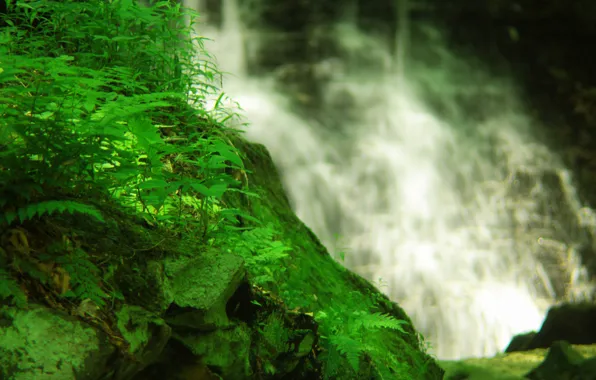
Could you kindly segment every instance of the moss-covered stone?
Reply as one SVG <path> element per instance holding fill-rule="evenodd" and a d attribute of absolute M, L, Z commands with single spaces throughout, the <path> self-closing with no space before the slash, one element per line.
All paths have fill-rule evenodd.
<path fill-rule="evenodd" d="M 110 357 L 115 350 L 109 343 L 105 333 L 65 313 L 40 306 L 32 306 L 26 310 L 21 310 L 4 306 L 0 310 L 0 378 L 20 380 L 37 379 L 43 380 L 83 378 L 88 379 L 99 378 L 104 371 Z"/>
<path fill-rule="evenodd" d="M 111 303 L 99 305 L 88 299 L 70 302 L 56 293 L 57 289 L 38 287 L 34 278 L 27 279 L 31 304 L 46 303 L 49 307 L 26 312 L 15 306 L 5 309 L 16 322 L 0 327 L 3 355 L 0 364 L 6 379 L 20 372 L 42 379 L 54 372 L 67 377 L 76 372 L 77 380 L 95 379 L 102 374 L 117 379 L 188 379 L 199 375 L 208 378 L 282 378 L 311 379 L 322 378 L 351 379 L 391 377 L 397 379 L 442 379 L 443 371 L 425 351 L 419 336 L 405 312 L 368 282 L 333 260 L 319 240 L 293 212 L 271 157 L 263 146 L 234 137 L 233 142 L 244 157 L 248 190 L 259 197 L 247 197 L 244 193 L 230 192 L 224 199 L 224 207 L 236 207 L 275 231 L 275 243 L 289 249 L 287 258 L 272 262 L 278 268 L 262 268 L 264 272 L 271 271 L 274 281 L 261 288 L 247 272 L 246 259 L 216 240 L 205 241 L 202 235 L 176 235 L 164 228 L 156 228 L 103 199 L 95 199 L 96 207 L 104 214 L 107 224 L 99 226 L 96 221 L 74 216 L 57 217 L 50 222 L 23 224 L 20 234 L 27 234 L 31 244 L 39 248 L 74 239 L 86 257 L 105 271 L 101 285 L 110 293 L 103 296 Z M 25 340 L 18 348 L 11 337 L 17 325 L 29 336 L 39 336 L 42 340 Z M 56 320 L 53 308 L 61 309 L 79 317 L 74 318 L 65 314 Z M 17 248 L 4 244 L 2 248 L 13 255 L 19 254 Z M 22 322 L 35 317 L 56 323 Z M 249 255 L 263 255 L 258 243 Z M 22 351 L 27 357 L 28 368 L 21 368 Z M 151 247 L 131 252 L 130 247 Z M 82 337 L 87 344 L 72 343 Z M 70 366 L 58 366 L 67 361 Z"/>
<path fill-rule="evenodd" d="M 440 361 L 440 365 L 446 370 L 445 380 L 522 380 L 526 379 L 525 375 L 541 364 L 548 353 L 548 349 L 535 349 L 530 351 L 499 354 L 491 358 L 474 358 L 457 361 Z M 596 356 L 596 345 L 571 345 L 572 349 L 584 357 L 590 358 Z"/>
<path fill-rule="evenodd" d="M 396 304 L 388 299 L 369 282 L 358 275 L 346 269 L 332 258 L 316 236 L 293 212 L 273 161 L 264 146 L 247 142 L 242 139 L 236 139 L 232 142 L 245 156 L 245 164 L 248 175 L 248 182 L 250 189 L 258 194 L 258 198 L 243 199 L 239 197 L 229 197 L 228 201 L 231 205 L 245 209 L 253 216 L 267 224 L 271 224 L 280 232 L 281 238 L 291 249 L 288 267 L 283 279 L 278 282 L 275 289 L 290 307 L 299 307 L 303 310 L 314 312 L 331 308 L 346 315 L 344 320 L 348 321 L 350 312 L 358 310 L 385 313 L 397 319 L 408 322 L 404 327 L 406 334 L 371 331 L 370 335 L 385 334 L 379 341 L 382 346 L 404 364 L 405 376 L 419 376 L 418 371 L 424 368 L 426 379 L 442 379 L 442 371 L 430 357 L 423 350 L 419 337 L 406 313 Z"/>

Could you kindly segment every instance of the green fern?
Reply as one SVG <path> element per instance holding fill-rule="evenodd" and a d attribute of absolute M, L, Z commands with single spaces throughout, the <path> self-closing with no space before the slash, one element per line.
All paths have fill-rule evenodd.
<path fill-rule="evenodd" d="M 387 314 L 377 313 L 372 314 L 368 314 L 364 313 L 354 322 L 358 325 L 366 330 L 375 329 L 386 328 L 398 331 L 403 334 L 409 334 L 401 327 L 405 324 L 408 324 L 408 322 L 403 320 L 398 320 L 391 316 Z"/>
<path fill-rule="evenodd" d="M 246 266 L 253 280 L 256 284 L 263 285 L 276 282 L 287 268 L 283 263 L 288 256 L 291 249 L 282 242 L 276 239 L 276 232 L 273 226 L 270 225 L 262 227 L 252 228 L 241 233 L 225 230 L 216 236 L 216 240 L 220 242 L 224 249 L 239 255 L 245 260 Z"/>
<path fill-rule="evenodd" d="M 323 340 L 327 342 L 326 371 L 326 378 L 333 378 L 341 368 L 339 361 L 342 356 L 346 359 L 355 377 L 359 375 L 361 361 L 365 356 L 371 359 L 370 365 L 375 368 L 377 374 L 383 378 L 398 378 L 396 374 L 404 373 L 404 365 L 386 354 L 386 350 L 379 349 L 381 346 L 376 338 L 379 333 L 374 331 L 385 328 L 399 331 L 407 335 L 407 332 L 401 327 L 409 322 L 396 319 L 390 315 L 379 313 L 370 313 L 366 311 L 352 311 L 346 321 L 343 313 L 341 313 L 331 308 L 317 313 L 316 319 L 324 333 Z"/>
<path fill-rule="evenodd" d="M 329 338 L 329 343 L 335 346 L 338 352 L 344 355 L 352 368 L 357 374 L 359 370 L 360 355 L 364 352 L 364 348 L 362 343 L 353 338 L 348 335 L 342 334 L 331 336 Z"/>
<path fill-rule="evenodd" d="M 100 212 L 95 207 L 74 201 L 61 200 L 61 201 L 52 200 L 54 201 L 46 201 L 30 205 L 20 208 L 15 212 L 6 212 L 0 216 L 0 220 L 1 220 L 10 225 L 17 219 L 22 223 L 35 217 L 40 217 L 46 214 L 60 213 L 67 212 L 72 214 L 77 213 L 81 213 L 93 217 L 101 222 L 105 222 Z"/>
<path fill-rule="evenodd" d="M 105 299 L 109 297 L 100 286 L 101 279 L 99 275 L 100 271 L 98 267 L 90 261 L 88 255 L 80 249 L 75 249 L 73 253 L 56 258 L 55 262 L 61 266 L 70 276 L 70 285 L 72 290 L 65 294 L 66 297 L 74 297 L 78 299 L 89 299 L 99 306 L 105 306 Z"/>
<path fill-rule="evenodd" d="M 342 357 L 341 353 L 337 349 L 337 345 L 329 344 L 322 356 L 320 358 L 325 364 L 325 368 L 324 373 L 325 379 L 333 378 L 338 375 L 341 368 L 342 362 Z"/>
<path fill-rule="evenodd" d="M 20 287 L 18 283 L 14 280 L 6 270 L 0 268 L 0 300 L 8 299 L 13 304 L 18 307 L 24 307 L 27 303 L 27 296 Z"/>
<path fill-rule="evenodd" d="M 206 232 L 208 227 L 229 233 L 240 212 L 221 205 L 223 193 L 240 184 L 228 172 L 232 169 L 243 170 L 243 163 L 237 150 L 216 125 L 202 126 L 202 120 L 211 120 L 218 114 L 219 104 L 212 112 L 200 107 L 206 95 L 220 90 L 211 84 L 220 73 L 214 65 L 196 64 L 196 57 L 205 55 L 199 42 L 177 38 L 185 31 L 167 29 L 171 20 L 188 16 L 191 20 L 198 16 L 167 2 L 157 2 L 147 7 L 128 1 L 82 3 L 47 0 L 42 2 L 8 2 L 10 13 L 20 22 L 9 25 L 0 38 L 0 56 L 4 57 L 0 71 L 0 167 L 0 181 L 5 187 L 0 195 L 0 228 L 57 213 L 79 213 L 104 223 L 100 210 L 81 201 L 86 194 L 110 194 L 123 206 L 129 206 L 161 227 L 183 231 L 196 238 L 195 222 Z M 100 278 L 100 270 L 85 252 L 60 250 L 49 259 L 59 265 L 69 274 L 71 290 L 65 296 L 81 299 L 88 298 L 101 306 L 107 297 L 102 287 L 110 288 Z M 266 267 L 262 275 L 269 279 L 277 269 L 272 262 L 283 256 L 284 248 L 270 240 L 258 241 L 263 235 L 247 235 L 256 244 L 243 250 L 250 257 L 255 257 L 262 247 L 263 258 L 251 261 L 253 267 L 262 264 Z M 30 262 L 14 258 L 20 270 L 41 283 L 47 284 L 51 278 Z M 18 286 L 6 273 L 0 273 L 0 298 L 16 297 Z M 199 207 L 193 215 L 183 215 L 182 197 L 193 197 Z M 53 199 L 57 191 L 80 196 L 79 201 L 61 200 L 40 201 L 39 195 L 46 194 L 47 199 Z M 51 30 L 61 38 L 48 41 L 42 30 Z M 164 128 L 168 128 L 173 139 L 165 138 Z M 51 18 L 39 18 L 44 14 L 56 15 Z M 189 102 L 198 106 L 195 110 L 188 107 Z M 176 161 L 175 156 L 187 159 Z"/>

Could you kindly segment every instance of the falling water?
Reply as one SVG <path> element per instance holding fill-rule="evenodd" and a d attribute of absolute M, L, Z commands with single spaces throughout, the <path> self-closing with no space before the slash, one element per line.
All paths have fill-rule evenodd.
<path fill-rule="evenodd" d="M 398 25 L 396 40 L 395 55 L 397 78 L 402 82 L 405 78 L 405 63 L 407 48 L 409 41 L 410 34 L 409 31 L 409 7 L 408 0 L 397 0 L 397 17 L 396 17 Z"/>
<path fill-rule="evenodd" d="M 205 47 L 218 58 L 224 70 L 235 71 L 224 85 L 227 93 L 241 105 L 248 121 L 247 138 L 265 144 L 280 170 L 297 215 L 317 234 L 332 253 L 341 245 L 347 249 L 345 265 L 371 280 L 383 279 L 379 286 L 405 309 L 432 345 L 434 354 L 443 359 L 491 355 L 503 349 L 514 334 L 539 328 L 546 308 L 557 300 L 583 297 L 589 287 L 577 258 L 578 241 L 561 236 L 562 223 L 593 229 L 593 213 L 578 202 L 569 174 L 556 157 L 531 137 L 531 122 L 516 105 L 512 89 L 486 77 L 478 87 L 470 77 L 454 80 L 450 70 L 439 66 L 420 75 L 400 81 L 394 70 L 364 72 L 350 69 L 349 60 L 326 87 L 324 105 L 330 113 L 337 112 L 330 106 L 338 96 L 352 98 L 355 112 L 345 120 L 342 138 L 289 111 L 290 101 L 272 89 L 271 80 L 245 76 L 243 33 L 234 0 L 224 0 L 225 20 L 221 29 L 204 26 L 198 32 L 216 40 Z M 374 40 L 349 24 L 336 36 L 353 57 L 378 55 L 378 62 L 394 58 Z M 455 111 L 449 120 L 435 115 L 420 98 L 418 78 L 430 78 L 440 90 L 440 97 Z M 468 91 L 478 91 L 479 109 L 492 102 L 499 105 L 485 117 L 472 121 L 455 101 L 456 89 L 462 86 Z M 465 64 L 450 56 L 456 66 Z M 551 207 L 557 201 L 567 206 Z"/>

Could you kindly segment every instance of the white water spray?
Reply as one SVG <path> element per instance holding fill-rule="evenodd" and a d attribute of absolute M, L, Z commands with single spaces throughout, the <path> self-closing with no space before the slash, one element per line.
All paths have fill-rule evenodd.
<path fill-rule="evenodd" d="M 474 126 L 474 134 L 463 132 L 462 126 L 444 121 L 432 114 L 416 96 L 411 86 L 393 71 L 380 75 L 339 74 L 327 87 L 328 99 L 340 93 L 354 96 L 358 113 L 356 120 L 346 122 L 348 142 L 320 133 L 322 128 L 289 112 L 288 100 L 274 91 L 268 81 L 243 76 L 244 54 L 241 25 L 234 0 L 224 0 L 225 21 L 221 30 L 202 27 L 200 33 L 216 40 L 206 48 L 216 55 L 223 69 L 237 74 L 225 83 L 225 91 L 241 105 L 250 124 L 246 137 L 266 145 L 281 172 L 297 215 L 315 232 L 332 252 L 337 249 L 334 233 L 339 233 L 347 250 L 346 265 L 371 280 L 383 279 L 387 287 L 382 289 L 403 307 L 433 346 L 433 352 L 442 359 L 492 355 L 503 349 L 515 333 L 539 328 L 546 309 L 557 297 L 550 270 L 541 262 L 547 244 L 552 256 L 561 256 L 568 267 L 561 272 L 569 291 L 566 297 L 580 297 L 586 288 L 585 273 L 578 265 L 574 244 L 560 243 L 554 235 L 552 221 L 545 220 L 541 210 L 551 199 L 542 174 L 548 172 L 561 179 L 559 187 L 575 215 L 592 214 L 582 208 L 571 186 L 568 173 L 544 147 L 532 142 L 528 120 L 518 110 L 502 105 L 498 114 Z M 353 54 L 364 45 L 365 54 L 388 55 L 388 50 L 369 51 L 374 43 L 359 31 L 349 36 L 344 29 L 338 38 L 348 38 Z M 507 88 L 497 87 L 496 92 L 512 97 Z M 402 63 L 406 53 L 398 49 Z"/>

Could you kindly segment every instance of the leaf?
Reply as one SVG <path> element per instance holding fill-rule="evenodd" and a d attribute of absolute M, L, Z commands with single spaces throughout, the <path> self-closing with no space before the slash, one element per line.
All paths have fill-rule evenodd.
<path fill-rule="evenodd" d="M 208 189 L 208 195 L 217 199 L 221 199 L 228 187 L 227 184 L 215 184 Z"/>
<path fill-rule="evenodd" d="M 54 114 L 54 112 L 46 111 L 37 116 L 38 118 L 42 120 L 46 120 L 53 116 Z"/>
<path fill-rule="evenodd" d="M 139 38 L 135 36 L 136 37 L 122 36 L 116 36 L 112 38 L 112 41 L 116 42 L 127 41 L 134 41 L 139 39 Z"/>
<path fill-rule="evenodd" d="M 219 156 L 211 156 L 208 161 L 206 166 L 210 169 L 224 169 L 228 167 L 230 165 L 227 165 L 225 161 L 226 161 L 225 157 Z"/>
<path fill-rule="evenodd" d="M 96 99 L 88 98 L 83 104 L 83 108 L 88 112 L 92 112 L 95 108 L 96 104 Z"/>
<path fill-rule="evenodd" d="M 239 168 L 243 168 L 243 163 L 242 161 L 236 152 L 232 151 L 231 147 L 226 144 L 222 141 L 217 141 L 212 145 L 214 145 L 215 151 L 227 160 L 233 163 Z"/>
<path fill-rule="evenodd" d="M 142 190 L 155 189 L 165 189 L 168 185 L 168 184 L 165 180 L 157 179 L 150 179 L 143 181 L 140 185 L 139 183 L 138 188 Z"/>
<path fill-rule="evenodd" d="M 207 196 L 208 196 L 209 190 L 206 186 L 198 182 L 195 182 L 190 184 L 190 187 L 202 195 Z"/>
<path fill-rule="evenodd" d="M 0 219 L 3 219 L 10 224 L 18 217 L 21 223 L 31 219 L 36 216 L 42 216 L 45 214 L 51 214 L 57 212 L 61 213 L 66 211 L 70 213 L 82 213 L 93 217 L 101 222 L 105 222 L 100 212 L 94 207 L 78 202 L 61 200 L 63 201 L 47 201 L 34 204 L 18 209 L 16 213 L 12 212 L 7 212 L 0 216 Z"/>
<path fill-rule="evenodd" d="M 217 199 L 221 198 L 227 189 L 227 184 L 216 184 L 208 187 L 203 184 L 199 183 L 192 183 L 190 186 L 196 191 L 203 195 L 207 197 L 212 197 Z"/>
<path fill-rule="evenodd" d="M 10 299 L 13 304 L 21 309 L 27 305 L 27 295 L 23 291 L 19 285 L 10 275 L 6 270 L 0 268 L 0 300 Z"/>

